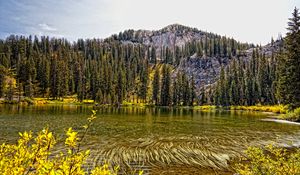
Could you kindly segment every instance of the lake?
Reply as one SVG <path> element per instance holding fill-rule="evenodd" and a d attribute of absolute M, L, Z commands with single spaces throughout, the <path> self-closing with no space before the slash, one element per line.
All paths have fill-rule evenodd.
<path fill-rule="evenodd" d="M 276 142 L 283 146 L 298 146 L 300 139 L 300 125 L 295 125 L 278 123 L 261 120 L 268 117 L 269 114 L 257 112 L 235 111 L 208 111 L 194 110 L 190 108 L 148 108 L 130 107 L 118 108 L 107 107 L 98 109 L 97 118 L 86 137 L 83 148 L 91 149 L 91 156 L 89 159 L 89 166 L 94 166 L 106 160 L 113 165 L 117 164 L 122 166 L 121 172 L 131 172 L 134 170 L 144 169 L 145 174 L 202 174 L 209 174 L 209 172 L 219 171 L 225 173 L 229 170 L 228 162 L 231 158 L 235 158 L 242 155 L 247 146 L 264 145 Z M 7 142 L 13 143 L 18 137 L 18 132 L 23 131 L 38 131 L 47 126 L 61 138 L 68 127 L 72 127 L 76 130 L 82 131 L 82 127 L 90 115 L 93 107 L 89 106 L 62 105 L 29 106 L 3 105 L 0 108 L 0 143 Z"/>

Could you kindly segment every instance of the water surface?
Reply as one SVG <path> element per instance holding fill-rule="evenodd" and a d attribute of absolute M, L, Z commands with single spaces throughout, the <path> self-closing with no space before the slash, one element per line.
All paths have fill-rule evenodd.
<path fill-rule="evenodd" d="M 247 146 L 262 145 L 277 142 L 285 146 L 294 146 L 299 144 L 300 136 L 300 125 L 292 125 L 260 120 L 268 117 L 267 114 L 256 112 L 228 111 L 204 111 L 189 109 L 145 108 L 130 107 L 122 108 L 107 108 L 98 108 L 97 118 L 87 136 L 83 147 L 91 150 L 90 166 L 94 166 L 106 160 L 113 164 L 117 164 L 122 165 L 123 169 L 127 171 L 131 169 L 143 169 L 146 173 L 151 173 L 176 172 L 180 174 L 183 169 L 177 167 L 186 167 L 188 172 L 192 174 L 205 168 L 221 169 L 228 169 L 228 159 L 241 155 Z M 17 139 L 19 131 L 38 131 L 47 126 L 60 137 L 69 126 L 80 131 L 81 127 L 86 123 L 86 119 L 90 116 L 92 107 L 87 106 L 65 105 L 43 106 L 24 106 L 2 105 L 0 109 L 0 143 L 7 142 L 13 142 Z"/>

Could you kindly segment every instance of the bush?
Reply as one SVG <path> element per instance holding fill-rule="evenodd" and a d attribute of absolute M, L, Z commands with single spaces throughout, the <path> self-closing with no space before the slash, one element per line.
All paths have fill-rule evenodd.
<path fill-rule="evenodd" d="M 27 103 L 28 104 L 33 105 L 31 104 L 35 104 L 34 100 L 28 97 L 25 97 L 23 101 Z"/>
<path fill-rule="evenodd" d="M 287 110 L 287 106 L 279 105 L 269 106 L 265 106 L 258 105 L 254 106 L 231 106 L 230 109 L 233 110 L 242 110 L 251 111 L 255 111 L 270 112 L 283 114 L 287 113 L 288 109 Z"/>
<path fill-rule="evenodd" d="M 237 173 L 241 175 L 293 175 L 300 174 L 300 153 L 299 149 L 293 152 L 289 152 L 283 148 L 277 148 L 271 145 L 264 148 L 250 147 L 246 152 L 246 158 L 242 159 L 242 163 L 236 164 L 234 168 Z"/>
<path fill-rule="evenodd" d="M 299 121 L 300 119 L 300 107 L 293 110 L 293 111 L 288 113 L 282 116 L 284 117 L 281 118 L 293 121 Z"/>
<path fill-rule="evenodd" d="M 7 144 L 3 143 L 0 147 L 0 172 L 4 175 L 18 175 L 22 174 L 41 175 L 56 175 L 69 174 L 76 175 L 89 174 L 83 167 L 87 158 L 90 154 L 90 150 L 80 150 L 80 145 L 84 137 L 96 116 L 96 112 L 94 110 L 92 116 L 88 118 L 88 124 L 84 126 L 84 133 L 82 137 L 78 137 L 78 133 L 69 128 L 66 132 L 66 136 L 64 144 L 65 149 L 58 154 L 53 155 L 51 152 L 56 145 L 57 141 L 52 132 L 51 132 L 46 128 L 39 132 L 35 138 L 31 132 L 19 133 L 20 137 L 16 144 Z M 96 168 L 91 171 L 91 175 L 113 175 L 117 174 L 117 168 L 111 170 L 107 164 Z"/>

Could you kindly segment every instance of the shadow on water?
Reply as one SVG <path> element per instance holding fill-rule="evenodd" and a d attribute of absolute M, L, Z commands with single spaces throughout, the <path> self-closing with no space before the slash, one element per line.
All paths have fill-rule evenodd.
<path fill-rule="evenodd" d="M 281 124 L 263 121 L 261 119 L 266 117 L 266 114 L 255 112 L 231 111 L 208 111 L 194 110 L 191 108 L 148 108 L 128 107 L 118 108 L 108 107 L 98 108 L 97 116 L 98 116 L 86 138 L 84 148 L 91 149 L 91 156 L 89 160 L 89 165 L 94 166 L 102 163 L 105 159 L 114 165 L 121 165 L 123 172 L 128 172 L 133 169 L 142 169 L 147 173 L 159 174 L 160 173 L 172 174 L 172 172 L 192 174 L 199 169 L 204 172 L 215 171 L 227 172 L 228 168 L 228 162 L 230 159 L 241 155 L 246 147 L 252 145 L 264 145 L 276 141 L 286 146 L 295 144 L 300 138 L 299 126 Z M 19 131 L 38 131 L 47 126 L 52 130 L 59 135 L 63 135 L 66 128 L 71 127 L 80 130 L 82 125 L 86 123 L 87 117 L 91 114 L 92 106 L 61 105 L 32 106 L 5 105 L 0 107 L 0 143 L 5 142 L 12 142 L 16 140 Z"/>

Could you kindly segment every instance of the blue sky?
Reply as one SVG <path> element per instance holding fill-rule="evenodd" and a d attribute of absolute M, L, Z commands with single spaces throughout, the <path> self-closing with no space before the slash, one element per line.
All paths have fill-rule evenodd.
<path fill-rule="evenodd" d="M 182 1 L 172 0 L 0 0 L 0 38 L 4 38 L 10 34 L 35 35 L 46 35 L 58 37 L 64 37 L 70 40 L 76 40 L 79 38 L 103 38 L 127 29 L 145 29 L 154 30 L 159 29 L 173 23 L 178 23 L 203 30 L 220 34 L 235 38 L 241 41 L 265 44 L 269 42 L 271 37 L 277 38 L 279 32 L 284 36 L 286 32 L 287 18 L 290 17 L 294 7 L 300 8 L 300 0 L 212 0 L 186 0 Z"/>

